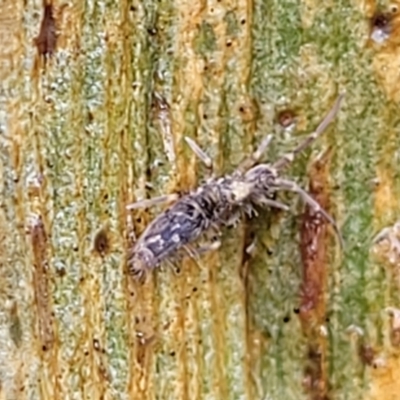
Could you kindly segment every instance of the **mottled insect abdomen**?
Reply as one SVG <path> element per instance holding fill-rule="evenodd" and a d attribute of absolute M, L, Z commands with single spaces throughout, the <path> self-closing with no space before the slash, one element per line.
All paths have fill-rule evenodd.
<path fill-rule="evenodd" d="M 221 221 L 225 214 L 229 214 L 229 204 L 225 195 L 217 181 L 212 180 L 211 182 L 199 188 L 194 192 L 183 197 L 153 220 L 131 250 L 128 259 L 129 272 L 141 278 L 145 271 L 155 268 L 163 260 L 171 256 L 186 245 L 195 241 L 214 224 L 220 225 Z"/>

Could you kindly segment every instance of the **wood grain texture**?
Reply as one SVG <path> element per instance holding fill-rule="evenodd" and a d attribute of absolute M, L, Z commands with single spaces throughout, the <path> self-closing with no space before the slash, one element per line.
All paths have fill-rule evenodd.
<path fill-rule="evenodd" d="M 0 399 L 313 399 L 395 399 L 399 390 L 399 361 L 400 257 L 399 210 L 399 41 L 400 1 L 381 7 L 371 1 L 258 0 L 88 1 L 3 0 L 0 4 L 0 380 Z M 263 210 L 258 217 L 222 234 L 222 247 L 197 261 L 187 258 L 172 268 L 165 263 L 142 287 L 125 274 L 125 257 L 128 249 L 162 207 L 128 211 L 125 206 L 135 200 L 195 188 L 208 174 L 182 139 L 190 135 L 215 161 L 217 174 L 230 172 L 270 132 L 274 139 L 264 159 L 273 160 L 290 150 L 316 126 L 342 90 L 347 94 L 338 116 L 328 131 L 287 170 L 286 175 L 311 191 L 329 209 L 341 228 L 346 248 L 341 252 L 329 226 L 316 227 L 312 214 L 297 197 L 282 193 L 278 197 L 292 208 L 290 212 Z M 46 11 L 52 5 L 51 48 L 37 48 Z M 388 35 L 380 45 L 370 38 L 378 13 L 391 16 L 384 25 Z M 282 112 L 289 110 L 294 124 L 282 124 Z"/>

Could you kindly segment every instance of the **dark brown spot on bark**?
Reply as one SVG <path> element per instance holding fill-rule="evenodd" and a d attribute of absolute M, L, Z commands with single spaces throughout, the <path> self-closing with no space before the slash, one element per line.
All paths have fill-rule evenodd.
<path fill-rule="evenodd" d="M 94 249 L 100 256 L 104 257 L 110 250 L 110 243 L 109 234 L 107 228 L 103 228 L 97 232 L 94 239 Z"/>
<path fill-rule="evenodd" d="M 46 4 L 45 1 L 42 20 L 38 37 L 34 40 L 37 47 L 39 55 L 45 57 L 49 56 L 50 57 L 52 56 L 56 48 L 57 37 L 56 26 L 56 21 L 55 21 L 53 4 L 51 3 Z"/>
<path fill-rule="evenodd" d="M 33 255 L 33 283 L 37 313 L 39 336 L 41 340 L 43 349 L 47 350 L 52 347 L 54 340 L 53 319 L 49 293 L 48 272 L 48 240 L 44 224 L 40 215 L 34 215 L 31 219 L 29 230 L 31 238 L 31 243 Z"/>
<path fill-rule="evenodd" d="M 318 347 L 310 347 L 308 352 L 307 363 L 304 376 L 303 385 L 307 392 L 310 393 L 310 398 L 313 400 L 328 400 L 329 398 L 327 394 L 327 385 L 325 381 L 324 373 L 323 368 L 323 355 Z"/>
<path fill-rule="evenodd" d="M 303 282 L 301 288 L 301 294 L 300 317 L 304 322 L 311 318 L 317 321 L 323 321 L 325 314 L 325 304 L 323 300 L 323 296 L 326 286 L 326 281 L 328 270 L 329 270 L 326 258 L 326 249 L 328 241 L 327 228 L 327 223 L 323 217 L 311 207 L 307 206 L 303 218 L 301 229 L 301 252 L 303 268 Z M 327 152 L 321 159 L 312 166 L 310 174 L 310 195 L 326 210 L 329 208 L 328 181 L 329 162 L 330 152 Z"/>
<path fill-rule="evenodd" d="M 370 345 L 362 344 L 359 347 L 359 356 L 363 364 L 370 366 L 372 366 L 375 358 L 375 351 Z"/>
<path fill-rule="evenodd" d="M 389 15 L 381 13 L 377 13 L 379 14 L 374 15 L 372 19 L 371 20 L 372 28 L 385 29 L 387 28 L 390 21 L 390 19 Z"/>
<path fill-rule="evenodd" d="M 284 128 L 286 128 L 290 126 L 294 123 L 295 119 L 295 114 L 292 110 L 286 109 L 288 110 L 284 110 L 278 113 L 277 120 L 280 125 Z"/>
<path fill-rule="evenodd" d="M 302 221 L 300 236 L 301 254 L 303 269 L 303 281 L 301 286 L 299 315 L 305 335 L 308 341 L 308 364 L 304 374 L 304 382 L 311 399 L 316 400 L 328 399 L 327 367 L 325 359 L 326 340 L 320 331 L 324 327 L 326 314 L 325 293 L 327 285 L 327 275 L 329 271 L 329 265 L 327 259 L 327 246 L 328 242 L 327 223 L 323 216 L 307 205 Z M 309 174 L 310 180 L 309 193 L 319 204 L 323 208 L 329 212 L 329 190 L 328 177 L 331 152 L 327 151 L 318 161 L 313 164 Z"/>

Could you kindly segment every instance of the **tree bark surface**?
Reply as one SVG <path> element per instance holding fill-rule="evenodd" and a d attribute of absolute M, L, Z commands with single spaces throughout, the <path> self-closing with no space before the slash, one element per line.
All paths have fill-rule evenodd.
<path fill-rule="evenodd" d="M 396 224 L 400 212 L 399 133 L 400 1 L 379 9 L 373 1 L 257 0 L 196 1 L 182 0 L 106 1 L 2 0 L 0 8 L 0 399 L 139 399 L 388 400 L 400 398 L 400 225 Z M 274 139 L 263 160 L 273 161 L 288 152 L 315 129 L 341 92 L 347 92 L 337 118 L 322 136 L 283 173 L 306 189 L 336 219 L 344 239 L 343 251 L 329 224 L 296 196 L 280 192 L 278 198 L 290 206 L 290 212 L 267 209 L 233 229 L 223 229 L 220 250 L 159 267 L 142 286 L 126 274 L 126 253 L 147 225 L 166 206 L 130 211 L 125 206 L 138 200 L 193 189 L 205 180 L 208 172 L 182 139 L 190 135 L 213 160 L 217 175 L 229 174 L 270 133 Z M 373 28 L 384 32 L 382 44 L 371 39 Z"/>

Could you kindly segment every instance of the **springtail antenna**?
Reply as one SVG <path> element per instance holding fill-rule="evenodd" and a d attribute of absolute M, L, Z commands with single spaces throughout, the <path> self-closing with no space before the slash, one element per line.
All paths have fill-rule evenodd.
<path fill-rule="evenodd" d="M 291 152 L 285 155 L 275 162 L 272 167 L 273 168 L 278 171 L 283 169 L 289 165 L 293 161 L 296 156 L 309 146 L 325 131 L 329 124 L 333 121 L 336 116 L 338 112 L 343 98 L 346 93 L 341 93 L 338 97 L 334 105 L 329 112 L 322 121 L 315 131 L 311 134 L 302 142 Z"/>

